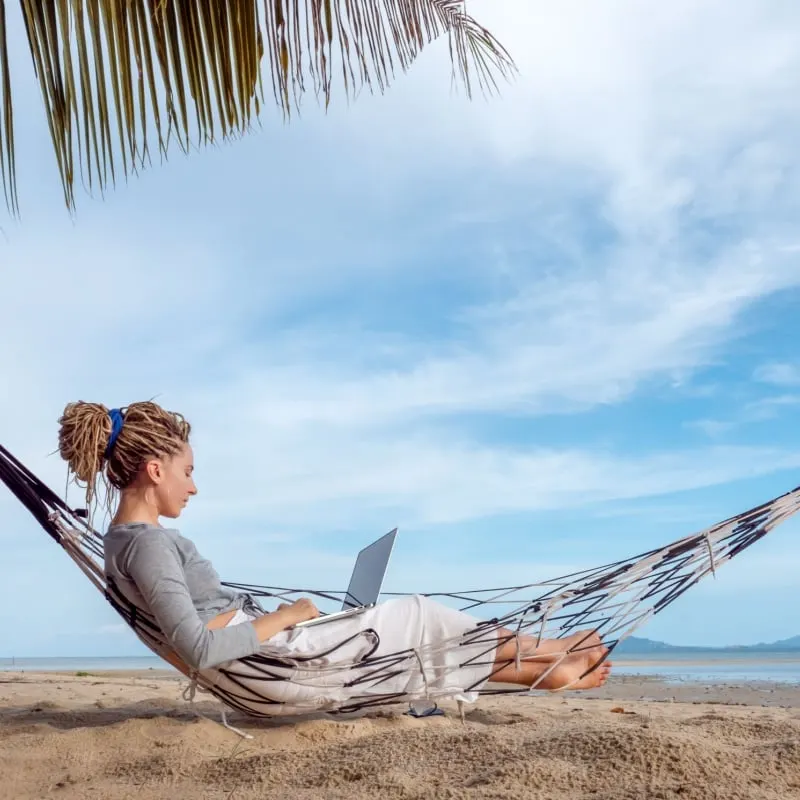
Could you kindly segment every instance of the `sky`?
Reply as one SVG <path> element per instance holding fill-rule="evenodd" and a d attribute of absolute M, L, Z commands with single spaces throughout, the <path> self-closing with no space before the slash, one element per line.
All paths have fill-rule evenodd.
<path fill-rule="evenodd" d="M 301 117 L 288 124 L 268 105 L 259 130 L 239 141 L 171 158 L 97 198 L 77 190 L 77 212 L 65 211 L 47 128 L 22 44 L 13 54 L 21 219 L 0 218 L 0 307 L 5 335 L 0 340 L 0 441 L 63 496 L 68 475 L 57 453 L 57 421 L 66 403 L 80 399 L 117 406 L 152 397 L 192 422 L 198 494 L 177 524 L 227 580 L 343 590 L 357 550 L 395 525 L 400 531 L 385 585 L 387 591 L 436 591 L 522 584 L 617 560 L 671 542 L 800 485 L 800 232 L 796 224 L 800 202 L 800 7 L 776 1 L 679 0 L 666 4 L 470 0 L 469 8 L 512 52 L 520 73 L 497 97 L 468 99 L 451 88 L 446 42 L 435 44 L 384 94 L 333 103 L 327 113 L 308 98 Z M 11 495 L 0 487 L 0 657 L 140 655 L 146 652 L 84 577 Z M 799 523 L 793 518 L 636 631 L 675 644 L 746 644 L 800 635 Z M 67 499 L 80 507 L 81 492 L 72 487 Z"/>

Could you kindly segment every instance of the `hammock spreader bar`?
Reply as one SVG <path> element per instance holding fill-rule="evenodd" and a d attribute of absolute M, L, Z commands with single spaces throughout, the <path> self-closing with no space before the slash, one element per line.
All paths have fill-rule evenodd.
<path fill-rule="evenodd" d="M 500 628 L 538 638 L 563 639 L 578 630 L 595 629 L 610 651 L 652 616 L 659 613 L 708 574 L 716 574 L 720 567 L 800 510 L 800 488 L 675 542 L 617 562 L 534 583 L 490 589 L 424 593 L 476 615 L 480 608 L 487 612 L 470 635 L 432 644 L 424 654 L 411 650 L 376 656 L 374 647 L 357 661 L 332 663 L 326 667 L 264 651 L 213 669 L 193 671 L 179 660 L 151 615 L 132 606 L 104 577 L 102 536 L 88 523 L 86 511 L 72 509 L 0 444 L 0 478 L 94 584 L 145 645 L 228 706 L 255 717 L 289 716 L 322 711 L 328 714 L 348 714 L 390 704 L 437 700 L 422 689 L 412 692 L 389 692 L 381 687 L 395 677 L 418 669 L 423 654 L 430 659 L 463 651 L 465 646 L 486 643 L 486 650 L 459 663 L 485 664 L 489 674 Z M 301 595 L 341 602 L 346 591 L 267 586 L 225 581 L 224 585 L 248 595 L 256 608 L 260 600 L 290 601 Z M 320 708 L 314 693 L 344 670 L 352 694 L 336 707 Z M 274 700 L 274 687 L 288 682 L 306 695 L 290 704 Z M 537 686 L 505 688 L 487 684 L 481 686 L 479 694 L 525 694 Z M 325 655 L 334 656 L 350 643 L 349 639 L 338 643 Z M 564 648 L 562 658 L 580 650 L 580 642 Z M 385 597 L 407 596 L 412 593 L 384 593 Z M 363 631 L 365 635 L 377 636 L 376 631 Z"/>

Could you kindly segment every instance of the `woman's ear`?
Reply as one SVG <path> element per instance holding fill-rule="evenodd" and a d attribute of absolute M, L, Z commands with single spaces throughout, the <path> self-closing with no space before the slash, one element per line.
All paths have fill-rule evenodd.
<path fill-rule="evenodd" d="M 146 462 L 145 468 L 147 476 L 154 484 L 158 484 L 163 480 L 164 474 L 163 465 L 159 459 L 151 459 Z"/>

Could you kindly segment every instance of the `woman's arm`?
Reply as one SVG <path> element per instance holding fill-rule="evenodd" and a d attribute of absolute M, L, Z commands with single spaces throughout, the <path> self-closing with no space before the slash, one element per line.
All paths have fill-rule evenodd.
<path fill-rule="evenodd" d="M 178 655 L 186 664 L 195 669 L 209 668 L 228 661 L 257 653 L 262 643 L 254 625 L 246 624 L 211 630 L 200 619 L 189 592 L 178 552 L 169 537 L 159 531 L 147 531 L 137 536 L 127 555 L 125 568 L 145 600 L 161 630 Z"/>
<path fill-rule="evenodd" d="M 299 622 L 319 616 L 319 612 L 311 601 L 304 597 L 292 604 L 282 603 L 276 611 L 264 614 L 251 621 L 260 642 L 266 641 L 280 631 L 288 629 Z M 225 627 L 237 613 L 235 609 L 218 615 L 213 618 L 206 623 L 209 630 L 217 630 Z"/>
<path fill-rule="evenodd" d="M 302 598 L 291 604 L 283 604 L 276 611 L 267 613 L 251 621 L 260 642 L 264 642 L 279 632 L 306 620 L 318 617 L 319 612 L 311 601 L 306 598 Z"/>

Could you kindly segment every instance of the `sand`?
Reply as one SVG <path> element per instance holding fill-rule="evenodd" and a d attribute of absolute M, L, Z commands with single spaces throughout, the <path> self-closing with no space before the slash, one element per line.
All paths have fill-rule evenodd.
<path fill-rule="evenodd" d="M 209 718 L 197 717 L 180 697 L 186 682 L 170 673 L 110 673 L 79 676 L 48 673 L 0 673 L 0 799 L 23 800 L 27 798 L 173 800 L 208 798 L 243 800 L 267 798 L 322 800 L 374 798 L 538 798 L 691 799 L 800 798 L 800 687 L 764 684 L 747 686 L 670 685 L 654 678 L 618 677 L 600 692 L 484 699 L 461 720 L 455 706 L 445 706 L 446 716 L 412 719 L 399 708 L 356 720 L 269 724 L 232 715 L 230 720 L 254 736 L 248 741 L 220 726 L 217 702 L 201 695 L 195 706 Z"/>

